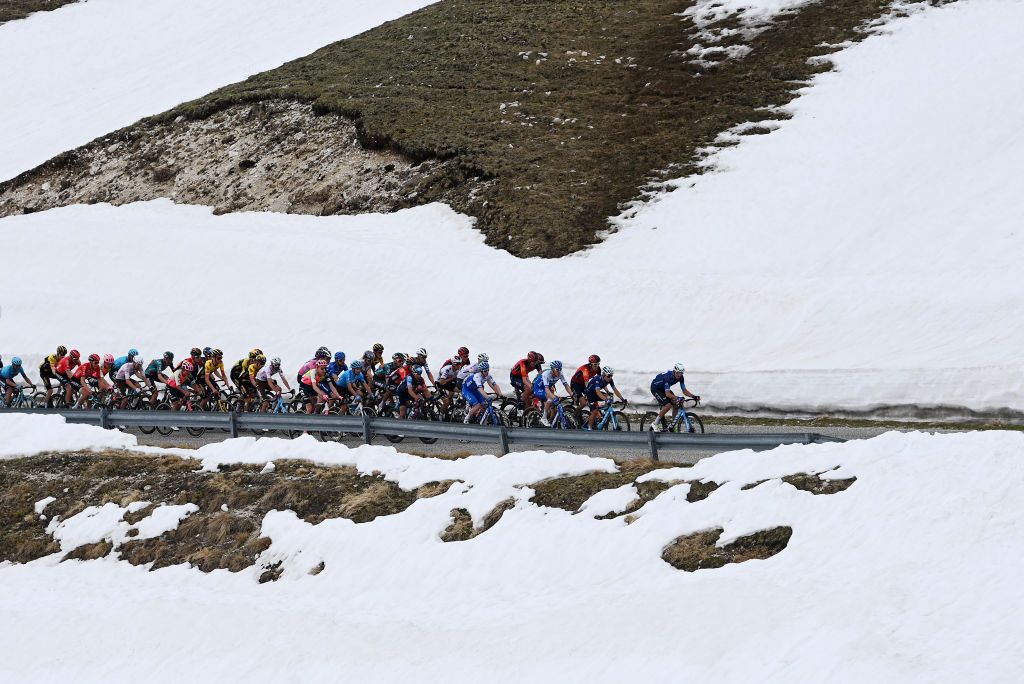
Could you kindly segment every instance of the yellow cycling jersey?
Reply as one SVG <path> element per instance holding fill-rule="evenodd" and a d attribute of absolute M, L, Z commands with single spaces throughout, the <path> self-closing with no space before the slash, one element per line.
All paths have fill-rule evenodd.
<path fill-rule="evenodd" d="M 217 370 L 224 374 L 224 367 L 222 361 L 218 362 L 213 359 L 208 359 L 204 365 L 204 372 L 207 377 L 212 377 Z"/>
<path fill-rule="evenodd" d="M 52 370 L 55 369 L 60 361 L 61 357 L 55 354 L 53 354 L 46 357 L 44 361 L 40 367 L 41 369 L 47 367 Z"/>

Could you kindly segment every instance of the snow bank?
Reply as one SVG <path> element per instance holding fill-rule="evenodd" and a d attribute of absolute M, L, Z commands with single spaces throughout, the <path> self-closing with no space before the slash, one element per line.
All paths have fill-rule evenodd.
<path fill-rule="evenodd" d="M 123 449 L 133 447 L 137 444 L 136 437 L 112 430 L 103 430 L 94 426 L 69 424 L 60 416 L 17 414 L 0 414 L 0 459 L 32 455 L 48 451 L 70 451 L 116 449 Z"/>
<path fill-rule="evenodd" d="M 340 519 L 309 525 L 288 511 L 269 513 L 262 530 L 274 540 L 263 561 L 282 560 L 286 571 L 278 583 L 257 584 L 258 567 L 236 574 L 169 568 L 151 573 L 124 563 L 92 562 L 0 567 L 0 606 L 9 618 L 0 625 L 0 637 L 7 646 L 6 672 L 19 681 L 53 681 L 56 677 L 177 680 L 322 680 L 338 676 L 380 681 L 653 681 L 1014 681 L 1024 660 L 1018 636 L 1024 625 L 1024 589 L 1019 582 L 1024 536 L 1021 532 L 1024 434 L 993 432 L 949 435 L 889 434 L 867 441 L 781 448 L 765 453 L 736 452 L 703 460 L 688 473 L 723 483 L 706 500 L 688 504 L 685 484 L 673 487 L 640 509 L 636 521 L 595 520 L 597 497 L 589 502 L 587 516 L 537 507 L 521 499 L 493 528 L 469 542 L 443 543 L 438 538 L 463 490 L 417 501 L 407 511 L 362 524 Z M 778 524 L 794 528 L 788 547 L 771 559 L 688 573 L 675 570 L 659 558 L 663 547 L 679 535 L 720 526 L 725 530 L 719 543 Z M 746 491 L 742 484 L 786 474 L 824 471 L 858 479 L 847 491 L 819 497 L 774 479 Z M 240 646 L 260 643 L 259 659 Z M 52 658 L 52 643 L 61 643 L 61 658 Z M 82 527 L 77 539 L 96 539 Z M 494 473 L 504 458 L 485 466 Z"/>
<path fill-rule="evenodd" d="M 243 214 L 214 217 L 208 209 L 156 202 L 124 207 L 73 207 L 0 221 L 5 239 L 25 245 L 47 244 L 47 258 L 68 264 L 91 245 L 102 244 L 119 269 L 97 269 L 86 289 L 56 278 L 28 279 L 10 268 L 0 274 L 5 350 L 35 360 L 60 342 L 88 351 L 119 352 L 134 344 L 147 355 L 209 344 L 223 347 L 232 361 L 254 345 L 284 358 L 290 371 L 322 343 L 355 355 L 380 339 L 391 350 L 427 346 L 435 362 L 461 345 L 490 353 L 500 370 L 533 348 L 576 365 L 594 350 L 619 370 L 619 382 L 633 399 L 647 398 L 649 378 L 679 359 L 689 365 L 688 384 L 717 407 L 858 410 L 893 404 L 1024 410 L 1024 366 L 1013 351 L 1024 346 L 1024 287 L 1016 271 L 1024 253 L 1016 170 L 1024 164 L 1024 139 L 1018 133 L 1024 110 L 1024 55 L 1016 46 L 1024 4 L 1004 0 L 969 1 L 916 14 L 834 57 L 840 71 L 821 75 L 793 106 L 795 116 L 770 135 L 749 138 L 716 156 L 720 172 L 681 181 L 655 203 L 619 220 L 621 231 L 587 253 L 555 261 L 518 259 L 486 247 L 468 219 L 438 205 L 386 215 L 327 217 Z M 142 276 L 147 263 L 134 258 L 137 242 L 155 234 L 176 245 L 200 241 L 209 248 L 191 257 L 189 291 L 214 293 L 223 306 L 196 307 L 177 282 Z M 131 314 L 133 334 L 128 337 L 94 325 L 90 306 L 97 291 L 116 291 Z M 345 258 L 357 246 L 363 253 L 388 254 L 391 273 L 408 273 L 427 264 L 473 264 L 478 282 L 470 285 L 462 267 L 432 269 L 429 277 L 406 281 L 382 276 L 377 262 Z M 329 311 L 348 300 L 317 293 L 353 292 L 352 287 L 373 287 L 375 305 L 339 329 Z M 313 253 L 345 261 L 345 269 L 325 269 L 306 299 L 287 286 Z M 556 326 L 521 324 L 538 314 L 534 296 L 545 283 L 558 283 Z M 265 264 L 269 283 L 253 297 L 251 264 Z M 404 317 L 394 307 L 409 306 L 412 287 L 416 302 Z M 598 286 L 599 307 L 583 306 Z M 392 249 L 406 243 L 418 244 L 414 251 Z M 43 252 L 28 252 L 41 268 Z"/>
<path fill-rule="evenodd" d="M 110 0 L 90 0 L 0 26 L 0 91 L 10 94 L 0 100 L 0 179 L 8 179 L 66 150 L 224 86 L 305 55 L 329 43 L 346 38 L 430 4 L 430 0 L 384 0 L 370 3 L 353 0 Z"/>

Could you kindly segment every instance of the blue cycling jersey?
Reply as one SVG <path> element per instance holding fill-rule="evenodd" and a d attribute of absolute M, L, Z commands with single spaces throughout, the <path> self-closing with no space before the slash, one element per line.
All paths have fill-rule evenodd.
<path fill-rule="evenodd" d="M 124 355 L 119 357 L 115 359 L 113 366 L 113 370 L 116 371 L 120 369 L 124 364 L 128 362 L 128 356 Z"/>
<path fill-rule="evenodd" d="M 0 369 L 0 379 L 7 380 L 13 380 L 23 373 L 23 367 L 21 366 L 16 367 L 11 364 Z"/>
<path fill-rule="evenodd" d="M 669 370 L 655 377 L 651 384 L 651 389 L 663 392 L 669 390 L 671 386 L 677 383 L 680 385 L 680 389 L 685 389 L 685 384 L 683 376 L 677 379 L 673 370 Z"/>
<path fill-rule="evenodd" d="M 614 380 L 607 380 L 601 375 L 596 375 L 589 380 L 586 386 L 586 393 L 593 393 L 598 390 L 603 390 L 607 387 L 610 386 L 614 387 Z"/>
<path fill-rule="evenodd" d="M 340 374 L 336 383 L 338 387 L 346 387 L 353 383 L 365 382 L 365 377 L 362 372 L 356 373 L 352 369 L 348 369 Z"/>
<path fill-rule="evenodd" d="M 332 376 L 338 376 L 344 372 L 348 370 L 348 366 L 344 362 L 340 363 L 335 361 L 331 361 L 328 365 L 327 370 L 328 374 Z"/>

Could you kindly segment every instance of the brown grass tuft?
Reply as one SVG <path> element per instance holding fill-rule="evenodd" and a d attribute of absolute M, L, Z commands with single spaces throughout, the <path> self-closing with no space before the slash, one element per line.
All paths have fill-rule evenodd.
<path fill-rule="evenodd" d="M 692 572 L 697 570 L 717 568 L 732 563 L 739 563 L 754 559 L 765 559 L 780 553 L 787 546 L 792 534 L 792 527 L 782 526 L 759 531 L 739 538 L 722 548 L 716 545 L 724 530 L 720 527 L 682 536 L 673 541 L 663 550 L 662 559 L 677 569 Z"/>

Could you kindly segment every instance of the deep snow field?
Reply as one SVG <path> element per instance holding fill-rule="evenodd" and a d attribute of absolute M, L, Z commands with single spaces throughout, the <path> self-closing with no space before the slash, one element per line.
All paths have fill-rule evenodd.
<path fill-rule="evenodd" d="M 873 440 L 720 454 L 692 467 L 654 471 L 644 478 L 711 480 L 723 485 L 702 501 L 687 503 L 688 484 L 674 485 L 638 511 L 633 522 L 594 517 L 623 508 L 635 494 L 613 489 L 598 493 L 576 513 L 531 504 L 532 488 L 518 486 L 552 476 L 614 469 L 612 461 L 564 453 L 528 453 L 447 461 L 401 455 L 392 448 L 245 438 L 197 450 L 196 469 L 237 461 L 260 463 L 293 456 L 380 472 L 406 490 L 432 480 L 459 479 L 445 494 L 418 501 L 402 513 L 359 524 L 336 518 L 311 526 L 288 511 L 271 512 L 263 521 L 263 533 L 274 541 L 261 558 L 285 562 L 280 581 L 259 585 L 257 569 L 206 574 L 182 565 L 150 572 L 114 558 L 58 563 L 61 553 L 24 565 L 0 565 L 0 643 L 5 644 L 0 676 L 6 681 L 444 681 L 448 682 L 543 681 L 575 682 L 682 681 L 1015 682 L 1024 663 L 1021 571 L 1024 543 L 1020 523 L 1024 435 L 1007 431 L 945 435 L 888 433 Z M 662 548 L 679 535 L 721 526 L 721 543 L 779 524 L 794 529 L 788 547 L 771 558 L 690 573 L 674 569 L 660 558 Z M 132 437 L 40 416 L 0 416 L 5 457 L 58 449 L 131 448 Z M 100 539 L 123 540 L 129 525 L 120 519 L 128 509 L 112 503 L 63 520 L 42 520 L 66 549 Z M 510 495 L 518 501 L 492 529 L 467 542 L 443 543 L 439 538 L 453 508 L 466 507 L 478 518 Z M 858 478 L 848 490 L 827 497 L 800 491 L 777 478 L 797 472 L 824 472 L 826 478 Z M 167 505 L 136 526 L 145 538 L 173 528 L 195 508 Z M 316 577 L 307 573 L 322 560 L 326 568 Z M 45 517 L 45 499 L 35 509 Z"/>
<path fill-rule="evenodd" d="M 467 218 L 438 205 L 393 214 L 325 218 L 268 214 L 212 215 L 211 210 L 163 201 L 122 207 L 79 206 L 0 220 L 4 245 L 15 245 L 35 274 L 14 261 L 0 273 L 2 353 L 35 362 L 59 343 L 104 354 L 138 346 L 146 357 L 199 345 L 221 346 L 232 361 L 254 345 L 284 358 L 288 370 L 322 344 L 354 354 L 381 340 L 390 351 L 427 346 L 435 363 L 462 344 L 489 353 L 501 370 L 532 349 L 576 364 L 595 351 L 619 370 L 619 381 L 634 399 L 644 399 L 650 376 L 681 360 L 689 366 L 688 384 L 713 407 L 858 410 L 891 404 L 961 406 L 975 411 L 1024 410 L 1019 350 L 1024 342 L 1024 288 L 1016 267 L 1024 256 L 1018 171 L 1024 161 L 1022 57 L 1017 32 L 1024 19 L 1024 4 L 1007 0 L 965 0 L 950 6 L 919 11 L 834 56 L 838 71 L 820 74 L 791 108 L 794 116 L 769 135 L 748 137 L 708 159 L 718 171 L 676 182 L 657 199 L 618 219 L 619 232 L 585 253 L 554 261 L 520 260 L 486 247 Z M 221 29 L 237 20 L 236 3 L 92 0 L 0 27 L 0 53 L 10 67 L 0 74 L 0 89 L 24 95 L 0 101 L 0 176 L 11 176 L 71 146 L 424 3 L 261 3 L 259 12 L 246 13 L 254 27 L 222 41 Z M 338 23 L 303 21 L 303 12 L 330 8 Z M 68 68 L 54 69 L 33 46 L 54 50 Z M 103 26 L 102 41 L 83 38 L 91 21 Z M 770 10 L 786 3 L 745 3 Z"/>

